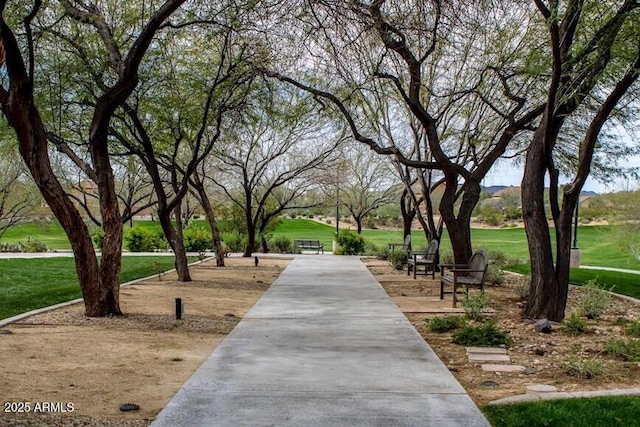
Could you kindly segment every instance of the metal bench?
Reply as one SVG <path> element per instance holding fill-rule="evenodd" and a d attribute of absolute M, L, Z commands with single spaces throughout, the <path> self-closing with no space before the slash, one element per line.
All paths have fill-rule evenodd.
<path fill-rule="evenodd" d="M 324 254 L 323 248 L 323 244 L 318 240 L 301 239 L 299 240 L 294 240 L 294 246 L 299 249 L 316 250 L 319 254 L 321 250 L 322 254 Z"/>
<path fill-rule="evenodd" d="M 487 269 L 489 263 L 487 253 L 483 250 L 478 250 L 471 257 L 468 264 L 440 264 L 441 272 L 440 299 L 444 299 L 444 294 L 453 294 L 453 307 L 457 307 L 457 295 L 460 291 L 466 293 L 467 297 L 469 288 L 478 288 L 484 293 L 484 280 Z M 445 285 L 453 285 L 452 291 L 445 291 Z M 448 273 L 445 269 L 449 269 Z"/>
<path fill-rule="evenodd" d="M 411 270 L 413 270 L 413 278 L 415 279 L 417 274 L 421 274 L 428 275 L 430 271 L 433 280 L 435 277 L 437 253 L 439 245 L 437 240 L 433 239 L 429 244 L 426 251 L 410 251 L 407 261 L 407 275 L 409 275 Z M 418 273 L 419 266 L 424 266 L 424 273 Z"/>

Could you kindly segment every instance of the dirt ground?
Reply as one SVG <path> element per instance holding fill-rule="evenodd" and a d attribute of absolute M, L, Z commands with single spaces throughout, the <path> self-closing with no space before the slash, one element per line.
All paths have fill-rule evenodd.
<path fill-rule="evenodd" d="M 193 283 L 179 283 L 173 273 L 121 288 L 121 307 L 127 315 L 117 318 L 92 319 L 84 317 L 82 303 L 27 318 L 3 328 L 12 334 L 0 334 L 0 359 L 3 365 L 0 377 L 1 426 L 97 425 L 140 426 L 147 425 L 218 344 L 236 325 L 287 265 L 287 260 L 261 259 L 258 267 L 253 266 L 253 258 L 227 258 L 225 268 L 216 268 L 213 260 L 191 268 Z M 175 298 L 182 298 L 184 305 L 183 320 L 175 320 Z M 125 403 L 134 403 L 140 406 L 139 412 L 121 412 L 118 407 Z"/>
<path fill-rule="evenodd" d="M 216 268 L 211 261 L 192 268 L 193 283 L 181 283 L 171 274 L 123 288 L 121 294 L 124 318 L 85 319 L 82 305 L 76 305 L 31 317 L 3 328 L 13 333 L 0 335 L 0 359 L 3 365 L 0 377 L 0 401 L 4 405 L 0 414 L 0 426 L 146 426 L 217 345 L 235 326 L 286 266 L 289 261 L 264 258 L 256 268 L 252 258 L 228 258 L 226 268 Z M 508 351 L 512 364 L 525 366 L 525 373 L 497 373 L 483 372 L 479 363 L 469 363 L 463 348 L 451 342 L 451 333 L 432 333 L 425 322 L 434 316 L 461 315 L 461 310 L 452 310 L 450 297 L 441 302 L 438 298 L 438 282 L 422 276 L 415 280 L 404 272 L 395 271 L 384 261 L 366 260 L 368 267 L 416 328 L 479 405 L 499 398 L 524 393 L 528 384 L 547 384 L 556 386 L 560 391 L 571 391 L 638 387 L 640 367 L 608 356 L 601 350 L 608 340 L 622 335 L 619 319 L 640 320 L 640 307 L 627 301 L 615 299 L 611 307 L 599 321 L 590 321 L 588 333 L 577 337 L 570 336 L 557 324 L 551 334 L 536 334 L 531 323 L 522 318 L 516 278 L 509 278 L 504 285 L 488 287 L 493 317 L 499 327 L 510 332 L 513 342 Z M 602 365 L 602 372 L 594 378 L 582 378 L 568 374 L 568 365 L 582 361 L 594 361 Z M 183 298 L 185 309 L 184 320 L 176 321 L 174 315 L 174 299 Z M 122 413 L 119 408 L 124 402 L 140 405 L 140 411 Z M 574 309 L 580 289 L 571 288 L 568 313 Z M 29 413 L 15 413 L 20 402 L 24 411 L 26 401 L 30 406 Z M 488 379 L 498 384 L 491 387 L 481 385 Z"/>
<path fill-rule="evenodd" d="M 569 335 L 562 325 L 556 324 L 550 334 L 536 333 L 532 321 L 523 318 L 521 299 L 518 292 L 518 275 L 508 275 L 504 284 L 485 288 L 489 296 L 489 306 L 494 312 L 488 316 L 496 322 L 498 327 L 509 332 L 513 342 L 507 349 L 512 364 L 524 366 L 526 370 L 522 373 L 504 373 L 482 372 L 481 363 L 468 362 L 463 346 L 452 343 L 451 332 L 437 333 L 430 331 L 427 321 L 435 316 L 464 315 L 463 310 L 453 310 L 451 296 L 447 295 L 443 302 L 439 300 L 439 281 L 420 276 L 415 280 L 404 272 L 393 270 L 385 261 L 369 260 L 365 263 L 388 293 L 395 301 L 421 335 L 453 373 L 477 404 L 482 405 L 496 399 L 525 393 L 527 384 L 542 384 L 555 386 L 560 391 L 583 391 L 638 387 L 640 382 L 640 365 L 619 360 L 603 351 L 604 345 L 610 340 L 618 338 L 628 339 L 622 332 L 621 321 L 640 320 L 640 306 L 626 300 L 613 298 L 610 307 L 599 320 L 589 320 L 587 333 L 576 336 Z M 578 287 L 571 287 L 566 314 L 574 312 L 581 291 Z M 593 366 L 600 366 L 600 373 L 592 378 L 584 378 L 577 374 L 582 366 L 582 372 L 591 371 Z M 498 383 L 488 387 L 481 384 L 486 381 Z"/>

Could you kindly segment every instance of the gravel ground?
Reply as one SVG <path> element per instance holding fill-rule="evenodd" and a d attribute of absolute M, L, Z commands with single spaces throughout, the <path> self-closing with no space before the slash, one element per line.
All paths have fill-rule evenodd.
<path fill-rule="evenodd" d="M 75 416 L 71 417 L 58 414 L 39 414 L 32 413 L 28 414 L 13 414 L 9 417 L 0 417 L 0 426 L 5 427 L 145 427 L 149 425 L 152 420 L 130 420 L 101 417 L 95 417 Z"/>

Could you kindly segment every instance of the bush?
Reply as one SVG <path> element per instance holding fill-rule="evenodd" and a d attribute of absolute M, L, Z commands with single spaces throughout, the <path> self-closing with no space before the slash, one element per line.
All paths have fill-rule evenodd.
<path fill-rule="evenodd" d="M 519 276 L 515 279 L 515 283 L 514 287 L 517 294 L 522 301 L 528 300 L 530 289 L 530 285 L 528 276 Z"/>
<path fill-rule="evenodd" d="M 625 326 L 624 331 L 625 334 L 634 337 L 639 337 L 640 339 L 640 322 L 635 320 Z"/>
<path fill-rule="evenodd" d="M 587 329 L 587 325 L 585 320 L 579 317 L 578 313 L 574 311 L 569 317 L 564 319 L 564 326 L 568 334 L 575 336 L 585 333 Z"/>
<path fill-rule="evenodd" d="M 391 252 L 388 246 L 381 246 L 380 248 L 379 246 L 377 253 L 376 252 L 376 257 L 381 260 L 388 260 L 391 254 Z"/>
<path fill-rule="evenodd" d="M 285 236 L 276 236 L 270 241 L 270 246 L 275 252 L 280 253 L 292 253 L 294 248 L 293 247 L 293 240 Z"/>
<path fill-rule="evenodd" d="M 222 239 L 231 252 L 242 252 L 245 250 L 247 243 L 247 239 L 246 235 L 236 232 L 229 233 L 223 233 Z"/>
<path fill-rule="evenodd" d="M 125 246 L 130 252 L 151 252 L 160 247 L 160 243 L 158 239 L 155 235 L 143 228 L 138 227 L 134 227 L 130 229 L 124 234 L 123 238 Z"/>
<path fill-rule="evenodd" d="M 446 316 L 442 317 L 435 317 L 429 321 L 428 325 L 431 331 L 436 332 L 446 332 L 464 327 L 466 325 L 466 321 L 463 317 L 457 316 Z"/>
<path fill-rule="evenodd" d="M 104 240 L 104 232 L 101 228 L 97 228 L 92 231 L 91 236 L 93 241 L 95 245 L 99 250 L 103 250 Z"/>
<path fill-rule="evenodd" d="M 504 273 L 502 270 L 505 265 L 507 260 L 506 255 L 503 251 L 495 250 L 489 250 L 488 255 L 489 263 L 485 277 L 486 283 L 496 285 L 500 285 L 504 283 Z"/>
<path fill-rule="evenodd" d="M 489 299 L 489 295 L 484 292 L 477 292 L 469 298 L 465 292 L 464 299 L 462 303 L 466 316 L 468 319 L 480 321 L 484 319 L 483 311 L 487 306 Z"/>
<path fill-rule="evenodd" d="M 601 375 L 603 371 L 604 367 L 602 362 L 598 360 L 584 358 L 578 355 L 569 357 L 564 365 L 565 371 L 568 375 L 583 379 L 592 379 Z"/>
<path fill-rule="evenodd" d="M 401 249 L 395 249 L 389 253 L 388 260 L 389 264 L 396 270 L 403 270 L 407 263 L 407 252 Z"/>
<path fill-rule="evenodd" d="M 364 250 L 365 244 L 365 240 L 361 235 L 354 232 L 350 230 L 340 230 L 337 241 L 342 250 L 342 253 L 348 255 L 353 255 L 362 254 Z"/>
<path fill-rule="evenodd" d="M 597 319 L 606 311 L 610 304 L 611 300 L 611 296 L 607 291 L 613 288 L 606 288 L 602 285 L 599 285 L 595 279 L 593 279 L 585 282 L 582 287 L 582 291 L 577 305 L 583 315 L 590 319 Z"/>
<path fill-rule="evenodd" d="M 184 244 L 187 252 L 203 252 L 212 248 L 213 244 L 212 236 L 210 231 L 203 227 L 197 226 L 188 226 L 183 231 Z"/>
<path fill-rule="evenodd" d="M 379 258 L 379 254 L 383 249 L 383 247 L 381 247 L 372 242 L 366 241 L 365 240 L 365 244 L 363 254 L 367 256 L 374 256 Z"/>
<path fill-rule="evenodd" d="M 635 339 L 631 339 L 627 341 L 614 339 L 610 341 L 605 344 L 604 349 L 608 354 L 618 357 L 626 361 L 633 362 L 640 362 L 640 340 Z"/>
<path fill-rule="evenodd" d="M 46 252 L 47 248 L 45 244 L 38 240 L 32 237 L 28 237 L 26 242 L 19 242 L 22 248 L 22 252 L 33 253 Z"/>
<path fill-rule="evenodd" d="M 487 346 L 508 345 L 511 341 L 511 339 L 508 332 L 498 329 L 496 325 L 490 321 L 482 325 L 478 326 L 467 325 L 459 331 L 456 332 L 452 335 L 453 343 L 466 346 Z"/>
<path fill-rule="evenodd" d="M 0 252 L 10 253 L 14 253 L 21 252 L 22 248 L 21 244 L 4 243 L 0 243 Z"/>

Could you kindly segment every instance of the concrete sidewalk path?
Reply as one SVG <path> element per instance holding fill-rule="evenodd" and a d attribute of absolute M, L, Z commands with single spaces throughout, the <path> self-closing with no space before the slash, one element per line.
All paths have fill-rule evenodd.
<path fill-rule="evenodd" d="M 424 341 L 358 258 L 330 256 L 302 256 L 294 259 L 266 293 L 177 393 L 151 426 L 477 426 L 490 425 L 462 387 Z"/>

